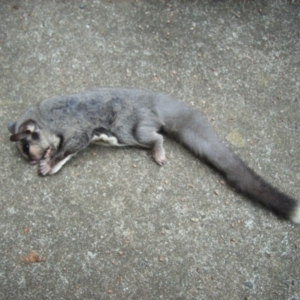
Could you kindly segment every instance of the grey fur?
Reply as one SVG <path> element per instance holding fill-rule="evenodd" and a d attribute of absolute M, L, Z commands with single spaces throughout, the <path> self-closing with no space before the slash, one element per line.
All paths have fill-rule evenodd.
<path fill-rule="evenodd" d="M 230 149 L 226 147 L 201 114 L 196 110 L 179 102 L 168 95 L 135 89 L 98 88 L 75 94 L 55 97 L 41 101 L 38 105 L 31 108 L 20 117 L 17 122 L 8 124 L 8 129 L 12 133 L 11 140 L 16 141 L 22 154 L 32 162 L 39 164 L 39 175 L 55 174 L 74 154 L 86 147 L 91 143 L 108 144 L 115 146 L 140 146 L 152 149 L 155 161 L 160 165 L 165 162 L 165 156 L 161 131 L 174 138 L 185 145 L 199 157 L 204 160 L 224 174 L 229 184 L 242 194 L 255 201 L 259 202 L 279 216 L 300 223 L 299 203 L 295 200 L 277 190 L 266 182 L 245 165 Z"/>

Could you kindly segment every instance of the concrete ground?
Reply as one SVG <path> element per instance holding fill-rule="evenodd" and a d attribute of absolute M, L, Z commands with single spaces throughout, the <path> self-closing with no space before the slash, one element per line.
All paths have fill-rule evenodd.
<path fill-rule="evenodd" d="M 300 199 L 300 4 L 297 0 L 231 1 L 154 1 L 138 0 L 116 1 L 73 1 L 1 0 L 0 5 L 0 140 L 1 145 L 0 202 L 0 299 L 300 299 L 300 226 L 281 220 L 238 195 L 224 184 L 221 177 L 178 144 L 167 139 L 168 164 L 159 168 L 145 150 L 124 148 L 118 149 L 91 147 L 65 166 L 59 174 L 43 178 L 37 176 L 37 170 L 21 158 L 11 141 L 5 125 L 31 105 L 46 97 L 73 92 L 96 86 L 113 86 L 134 87 L 163 91 L 202 111 L 224 140 L 254 169 L 271 183 L 290 195 Z"/>

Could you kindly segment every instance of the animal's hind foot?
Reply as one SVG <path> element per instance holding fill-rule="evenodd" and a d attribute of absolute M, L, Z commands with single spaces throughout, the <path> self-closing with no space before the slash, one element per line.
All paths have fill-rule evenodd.
<path fill-rule="evenodd" d="M 166 158 L 164 149 L 153 149 L 153 154 L 152 154 L 154 159 L 158 165 L 162 166 L 163 165 L 166 163 Z"/>

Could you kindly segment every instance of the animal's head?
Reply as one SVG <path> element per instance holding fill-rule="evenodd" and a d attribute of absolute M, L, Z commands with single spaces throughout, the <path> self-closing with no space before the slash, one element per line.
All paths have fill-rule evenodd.
<path fill-rule="evenodd" d="M 39 162 L 43 157 L 47 149 L 51 146 L 58 147 L 61 141 L 59 137 L 43 130 L 39 127 L 35 121 L 31 120 L 27 120 L 19 126 L 18 126 L 17 122 L 10 122 L 8 125 L 8 129 L 12 135 L 10 136 L 10 140 L 17 143 L 17 146 L 22 156 L 29 160 L 31 164 L 35 164 Z"/>

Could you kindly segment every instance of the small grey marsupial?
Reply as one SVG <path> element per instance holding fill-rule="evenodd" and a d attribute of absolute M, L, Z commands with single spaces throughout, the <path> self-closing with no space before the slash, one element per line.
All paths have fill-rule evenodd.
<path fill-rule="evenodd" d="M 25 157 L 33 164 L 38 164 L 39 174 L 43 176 L 57 173 L 68 160 L 91 143 L 115 146 L 138 146 L 152 149 L 153 158 L 159 165 L 163 165 L 166 160 L 162 132 L 173 137 L 186 146 L 201 159 L 207 162 L 223 174 L 231 186 L 237 191 L 250 199 L 260 203 L 279 216 L 300 224 L 300 206 L 298 201 L 282 193 L 261 178 L 227 147 L 223 143 L 201 114 L 197 110 L 181 103 L 166 94 L 134 89 L 108 88 L 96 88 L 76 94 L 66 95 L 46 99 L 29 109 L 16 121 L 8 124 L 8 128 L 11 133 L 10 141 L 16 142 L 21 153 Z"/>

